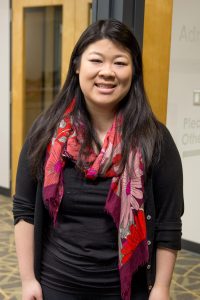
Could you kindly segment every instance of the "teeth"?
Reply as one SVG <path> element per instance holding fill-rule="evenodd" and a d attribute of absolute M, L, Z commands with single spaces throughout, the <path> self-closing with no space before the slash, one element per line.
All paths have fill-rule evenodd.
<path fill-rule="evenodd" d="M 109 85 L 97 84 L 98 87 L 103 88 L 113 88 L 115 86 L 113 85 Z"/>

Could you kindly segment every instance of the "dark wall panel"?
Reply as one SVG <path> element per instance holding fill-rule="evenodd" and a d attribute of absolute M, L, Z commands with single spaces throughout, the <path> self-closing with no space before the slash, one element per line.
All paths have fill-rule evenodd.
<path fill-rule="evenodd" d="M 144 16 L 145 0 L 93 0 L 93 22 L 94 22 L 101 19 L 105 19 L 114 18 L 121 21 L 127 25 L 134 33 L 139 43 L 141 48 L 142 48 L 143 36 L 144 20 Z"/>

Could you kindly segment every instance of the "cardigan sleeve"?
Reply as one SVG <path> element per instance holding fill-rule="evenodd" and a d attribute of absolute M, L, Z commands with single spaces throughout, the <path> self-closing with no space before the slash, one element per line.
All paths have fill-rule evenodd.
<path fill-rule="evenodd" d="M 35 202 L 36 196 L 37 182 L 33 177 L 31 174 L 30 165 L 29 159 L 28 158 L 29 140 L 27 139 L 24 145 L 20 154 L 18 165 L 16 180 L 16 191 L 14 196 L 13 197 L 13 206 L 14 224 L 16 224 L 22 219 L 29 223 L 34 224 L 34 216 Z"/>
<path fill-rule="evenodd" d="M 154 168 L 153 175 L 153 187 L 155 206 L 156 215 L 155 234 L 155 240 L 157 244 L 157 247 L 163 247 L 172 249 L 177 250 L 181 250 L 181 242 L 182 228 L 181 217 L 183 213 L 184 209 L 183 194 L 183 177 L 182 166 L 180 156 L 172 137 L 166 127 L 162 125 L 163 137 L 163 142 L 162 140 L 160 159 L 158 163 Z"/>

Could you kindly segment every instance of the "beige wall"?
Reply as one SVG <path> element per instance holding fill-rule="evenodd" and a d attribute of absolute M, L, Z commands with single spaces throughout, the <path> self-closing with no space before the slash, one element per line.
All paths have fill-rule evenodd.
<path fill-rule="evenodd" d="M 10 17 L 9 4 L 9 0 L 1 0 L 0 3 L 0 64 L 0 108 L 1 106 L 0 113 L 0 187 L 6 188 L 10 188 L 10 91 L 10 86 L 9 88 L 10 82 L 10 32 L 9 25 Z"/>
<path fill-rule="evenodd" d="M 183 238 L 190 241 L 195 242 L 200 244 L 199 221 L 200 203 L 199 189 L 200 157 L 200 100 L 198 106 L 196 102 L 200 96 L 200 0 L 173 0 L 173 7 L 172 36 L 169 82 L 167 125 L 174 138 L 179 150 L 182 160 L 184 175 L 184 186 L 185 212 L 183 218 Z"/>

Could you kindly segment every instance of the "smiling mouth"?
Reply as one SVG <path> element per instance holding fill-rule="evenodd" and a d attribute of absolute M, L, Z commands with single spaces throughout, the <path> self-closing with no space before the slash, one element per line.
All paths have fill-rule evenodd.
<path fill-rule="evenodd" d="M 100 84 L 96 83 L 95 86 L 99 87 L 97 88 L 108 89 L 112 89 L 116 87 L 116 85 L 112 84 Z"/>

